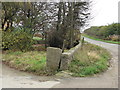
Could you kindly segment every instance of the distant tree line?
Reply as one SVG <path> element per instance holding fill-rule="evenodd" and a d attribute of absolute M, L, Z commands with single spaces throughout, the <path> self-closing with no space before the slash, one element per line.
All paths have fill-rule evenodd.
<path fill-rule="evenodd" d="M 110 40 L 114 39 L 114 41 L 118 41 L 119 40 L 120 30 L 120 23 L 114 23 L 109 25 L 103 26 L 93 26 L 89 28 L 84 31 L 85 33 L 96 38 L 105 39 Z"/>
<path fill-rule="evenodd" d="M 22 33 L 28 33 L 26 34 L 26 38 L 27 36 L 32 38 L 35 33 L 38 32 L 42 34 L 46 42 L 46 46 L 50 46 L 62 48 L 71 48 L 77 44 L 79 43 L 80 37 L 80 28 L 86 25 L 90 15 L 89 9 L 90 5 L 90 1 L 84 1 L 82 0 L 78 2 L 2 2 L 2 19 L 1 17 L 2 24 L 2 28 L 4 39 L 2 45 L 2 46 L 6 45 L 8 49 L 9 46 L 14 46 L 14 44 L 11 44 L 10 43 L 14 41 L 15 42 L 14 40 L 10 42 L 11 41 L 6 38 L 9 37 L 16 38 L 16 42 L 17 41 L 21 40 L 25 40 L 22 37 L 22 39 L 19 37 L 19 40 L 17 40 L 18 37 L 14 37 L 18 33 L 16 32 L 21 32 L 22 36 L 23 34 Z M 15 33 L 14 32 L 16 33 L 14 36 L 10 36 Z M 7 44 L 8 43 L 10 44 L 8 47 Z"/>

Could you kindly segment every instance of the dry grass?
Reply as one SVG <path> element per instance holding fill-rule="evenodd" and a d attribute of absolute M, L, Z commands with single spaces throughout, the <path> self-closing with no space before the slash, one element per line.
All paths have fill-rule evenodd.
<path fill-rule="evenodd" d="M 70 70 L 73 74 L 73 76 L 85 76 L 92 75 L 98 73 L 99 73 L 106 70 L 108 67 L 108 61 L 110 58 L 110 54 L 107 52 L 108 51 L 98 46 L 87 43 L 85 43 L 82 48 L 83 49 L 81 49 L 74 55 L 74 59 L 69 66 L 69 72 Z"/>
<path fill-rule="evenodd" d="M 97 60 L 95 59 L 100 59 L 100 58 L 99 54 L 94 51 L 91 51 L 87 53 L 88 57 L 96 58 L 94 59 Z"/>

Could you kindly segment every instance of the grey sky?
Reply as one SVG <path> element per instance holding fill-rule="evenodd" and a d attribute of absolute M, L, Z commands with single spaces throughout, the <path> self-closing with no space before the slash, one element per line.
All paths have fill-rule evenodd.
<path fill-rule="evenodd" d="M 92 16 L 93 18 L 90 23 L 90 26 L 95 26 L 106 25 L 110 24 L 114 22 L 114 23 L 118 22 L 118 3 L 120 0 L 91 0 L 93 1 L 92 12 Z"/>

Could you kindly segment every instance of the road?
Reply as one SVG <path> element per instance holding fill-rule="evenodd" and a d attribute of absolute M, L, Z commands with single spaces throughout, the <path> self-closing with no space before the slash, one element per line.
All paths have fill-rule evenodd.
<path fill-rule="evenodd" d="M 0 73 L 3 73 L 0 76 L 0 81 L 2 78 L 2 88 L 117 88 L 118 86 L 118 45 L 114 44 L 110 44 L 99 41 L 92 40 L 87 38 L 84 39 L 91 43 L 96 44 L 105 48 L 112 54 L 112 59 L 110 60 L 111 66 L 107 71 L 101 74 L 90 77 L 83 77 L 85 78 L 78 77 L 60 78 L 53 76 L 37 76 L 29 73 L 18 71 L 8 67 L 7 66 L 3 64 L 2 67 L 2 71 L 0 71 Z M 0 66 L 2 63 L 1 61 L 0 64 L 1 62 Z"/>
<path fill-rule="evenodd" d="M 61 87 L 66 88 L 118 88 L 118 45 L 114 44 L 107 43 L 99 41 L 92 40 L 88 38 L 85 38 L 85 40 L 93 44 L 95 44 L 107 49 L 111 54 L 112 55 L 112 59 L 110 61 L 111 66 L 110 67 L 107 71 L 99 75 L 94 76 L 90 77 L 82 78 L 77 77 L 75 78 L 70 78 L 62 79 L 59 84 L 56 85 L 52 88 L 63 88 Z"/>
<path fill-rule="evenodd" d="M 4 88 L 50 88 L 54 86 L 56 84 L 61 83 L 59 82 L 58 82 L 57 78 L 53 76 L 38 76 L 33 74 L 20 71 L 16 70 L 12 68 L 10 68 L 7 66 L 3 64 L 2 63 L 1 61 L 0 64 L 0 69 L 1 67 L 0 72 L 0 89 L 1 87 Z M 2 86 L 1 84 L 2 82 Z"/>

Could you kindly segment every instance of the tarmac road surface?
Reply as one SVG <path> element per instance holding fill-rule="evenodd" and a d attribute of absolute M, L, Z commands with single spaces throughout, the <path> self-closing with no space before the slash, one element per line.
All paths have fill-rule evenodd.
<path fill-rule="evenodd" d="M 3 66 L 1 61 L 0 64 L 1 66 L 2 64 L 2 71 L 0 71 L 1 75 L 0 76 L 0 81 L 2 81 L 2 88 L 118 88 L 118 45 L 116 44 L 112 44 L 99 41 L 92 40 L 87 38 L 85 38 L 85 40 L 93 44 L 95 44 L 103 47 L 107 49 L 112 55 L 112 59 L 110 61 L 111 65 L 109 69 L 105 72 L 98 75 L 97 75 L 90 77 L 74 77 L 59 79 L 58 78 L 53 76 L 51 77 L 41 76 L 37 76 L 29 73 L 18 71 L 8 67 L 9 66 L 4 65 L 3 63 Z"/>

